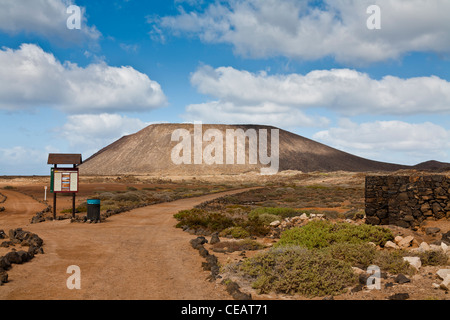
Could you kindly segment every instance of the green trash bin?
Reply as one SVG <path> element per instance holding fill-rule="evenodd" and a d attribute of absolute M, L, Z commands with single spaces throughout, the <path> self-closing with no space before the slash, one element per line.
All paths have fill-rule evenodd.
<path fill-rule="evenodd" d="M 88 199 L 87 202 L 87 220 L 96 221 L 100 221 L 100 204 L 101 204 L 99 199 Z"/>

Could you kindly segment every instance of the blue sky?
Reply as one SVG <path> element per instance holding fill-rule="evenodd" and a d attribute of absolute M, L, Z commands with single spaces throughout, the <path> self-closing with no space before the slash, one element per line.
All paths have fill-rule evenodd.
<path fill-rule="evenodd" d="M 89 1 L 75 0 L 0 0 L 0 175 L 48 175 L 47 157 L 49 152 L 82 153 L 84 159 L 124 135 L 134 133 L 150 124 L 159 122 L 248 123 L 273 125 L 357 155 L 380 161 L 413 164 L 432 159 L 450 163 L 450 60 L 450 0 L 332 0 L 314 1 L 290 0 L 241 0 L 219 1 L 193 0 L 150 1 L 136 0 Z M 68 29 L 67 24 L 73 12 L 66 13 L 71 4 L 80 8 L 80 29 Z M 374 18 L 380 22 L 380 29 L 368 29 L 367 20 Z M 378 6 L 379 14 L 366 9 L 372 5 Z"/>

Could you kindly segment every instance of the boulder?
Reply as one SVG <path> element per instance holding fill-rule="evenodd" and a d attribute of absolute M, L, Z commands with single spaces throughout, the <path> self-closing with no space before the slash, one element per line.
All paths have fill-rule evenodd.
<path fill-rule="evenodd" d="M 448 245 L 450 245 L 450 231 L 447 232 L 442 234 L 442 238 L 441 241 Z"/>
<path fill-rule="evenodd" d="M 389 300 L 405 300 L 409 298 L 409 294 L 407 293 L 397 293 L 388 297 Z"/>
<path fill-rule="evenodd" d="M 446 277 L 450 275 L 450 269 L 441 269 L 436 272 L 436 273 L 440 279 L 444 280 Z"/>
<path fill-rule="evenodd" d="M 219 243 L 220 241 L 220 239 L 217 232 L 215 233 L 213 233 L 211 237 L 210 244 L 212 244 Z"/>
<path fill-rule="evenodd" d="M 440 232 L 440 228 L 436 227 L 429 227 L 425 229 L 425 233 L 428 235 L 430 235 L 435 234 Z"/>
<path fill-rule="evenodd" d="M 384 248 L 389 249 L 399 249 L 399 248 L 395 243 L 391 241 L 387 241 L 384 246 Z"/>
<path fill-rule="evenodd" d="M 409 264 L 417 270 L 419 270 L 422 265 L 420 257 L 403 257 L 403 260 L 407 261 Z"/>
<path fill-rule="evenodd" d="M 449 291 L 450 289 L 450 274 L 448 275 L 447 275 L 440 285 L 440 288 L 444 290 Z"/>
<path fill-rule="evenodd" d="M 403 274 L 398 274 L 395 279 L 395 282 L 401 284 L 407 283 L 410 282 L 410 279 Z"/>
<path fill-rule="evenodd" d="M 398 246 L 402 248 L 406 248 L 409 247 L 414 239 L 414 237 L 412 236 L 407 236 L 403 238 L 398 244 Z"/>

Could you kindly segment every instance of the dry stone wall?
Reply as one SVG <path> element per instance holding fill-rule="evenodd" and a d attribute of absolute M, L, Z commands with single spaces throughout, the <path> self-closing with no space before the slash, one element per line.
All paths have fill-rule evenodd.
<path fill-rule="evenodd" d="M 365 201 L 366 223 L 374 225 L 395 225 L 407 228 L 417 228 L 426 219 L 435 219 L 450 218 L 450 177 L 439 175 L 432 175 L 428 176 L 367 176 L 365 183 Z"/>

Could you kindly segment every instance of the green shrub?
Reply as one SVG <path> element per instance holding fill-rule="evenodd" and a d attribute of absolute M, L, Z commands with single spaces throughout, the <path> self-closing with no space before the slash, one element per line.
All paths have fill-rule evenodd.
<path fill-rule="evenodd" d="M 345 261 L 349 263 L 353 266 L 357 266 L 364 269 L 373 264 L 376 254 L 376 249 L 373 245 L 365 243 L 356 244 L 352 243 L 336 243 L 332 245 L 323 249 L 324 253 L 330 254 L 332 258 Z"/>
<path fill-rule="evenodd" d="M 265 246 L 256 241 L 249 239 L 243 239 L 245 240 L 233 241 L 222 241 L 215 244 L 213 246 L 214 249 L 222 249 L 227 248 L 228 252 L 240 251 L 247 250 L 259 250 L 265 248 Z"/>
<path fill-rule="evenodd" d="M 186 226 L 190 228 L 196 229 L 201 228 L 207 229 L 211 231 L 221 231 L 234 225 L 233 220 L 219 213 L 210 213 L 201 209 L 196 208 L 189 210 L 183 210 L 173 216 L 180 222 L 175 226 L 182 227 Z"/>
<path fill-rule="evenodd" d="M 278 219 L 284 219 L 284 218 L 296 216 L 302 213 L 303 212 L 299 210 L 294 208 L 278 207 L 263 207 L 261 208 L 257 208 L 252 210 L 249 214 L 249 218 L 253 218 L 258 217 L 265 214 L 273 215 L 278 217 Z"/>
<path fill-rule="evenodd" d="M 310 250 L 301 247 L 291 246 L 282 248 L 273 248 L 269 251 L 248 259 L 243 262 L 241 270 L 244 274 L 253 278 L 253 287 L 263 293 L 275 292 L 279 293 L 294 294 L 298 293 L 308 297 L 313 297 L 338 294 L 344 292 L 346 288 L 356 283 L 357 279 L 349 263 L 333 258 L 328 254 L 315 250 Z"/>
<path fill-rule="evenodd" d="M 247 238 L 251 235 L 250 234 L 247 230 L 242 227 L 238 226 L 233 226 L 235 227 L 230 227 L 224 230 L 219 234 L 222 236 L 226 236 L 231 235 L 233 238 L 238 239 L 242 239 Z"/>
<path fill-rule="evenodd" d="M 8 190 L 12 190 L 17 189 L 15 187 L 8 185 L 6 186 L 4 186 L 3 189 Z"/>
<path fill-rule="evenodd" d="M 413 274 L 414 270 L 408 262 L 403 260 L 404 253 L 400 251 L 388 251 L 383 250 L 381 251 L 377 251 L 374 259 L 373 264 L 378 266 L 382 270 L 394 274 L 402 273 L 409 274 Z"/>
<path fill-rule="evenodd" d="M 377 226 L 365 225 L 354 225 L 347 223 L 338 223 L 334 224 L 328 221 L 318 220 L 320 221 L 312 221 L 302 227 L 289 229 L 283 232 L 279 241 L 275 246 L 296 245 L 306 247 L 310 249 L 327 247 L 335 243 L 343 243 L 341 242 L 355 243 L 372 242 L 378 245 L 384 245 L 385 242 L 393 239 L 393 235 L 389 229 L 385 229 Z"/>
<path fill-rule="evenodd" d="M 427 251 L 413 254 L 416 256 L 420 257 L 423 266 L 433 266 L 446 265 L 448 260 L 448 256 L 444 252 L 440 251 L 429 250 Z"/>

